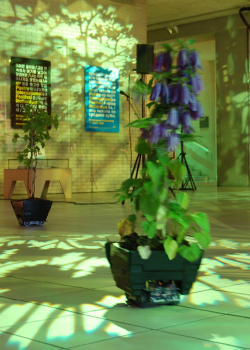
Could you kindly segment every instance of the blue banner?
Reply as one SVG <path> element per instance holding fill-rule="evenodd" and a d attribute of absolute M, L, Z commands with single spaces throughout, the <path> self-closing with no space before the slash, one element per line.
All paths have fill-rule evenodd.
<path fill-rule="evenodd" d="M 90 66 L 85 66 L 85 130 L 95 132 L 109 132 L 118 133 L 119 131 L 119 70 L 114 68 L 105 68 Z"/>

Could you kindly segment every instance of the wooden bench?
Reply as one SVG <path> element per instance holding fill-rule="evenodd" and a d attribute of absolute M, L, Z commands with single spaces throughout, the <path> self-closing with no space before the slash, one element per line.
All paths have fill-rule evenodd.
<path fill-rule="evenodd" d="M 47 194 L 50 182 L 56 180 L 60 182 L 65 198 L 72 198 L 72 189 L 71 180 L 72 178 L 71 173 L 71 169 L 52 168 L 50 169 L 36 169 L 36 176 L 35 197 L 40 198 L 45 198 Z M 28 171 L 27 169 L 4 169 L 4 199 L 11 199 L 17 181 L 24 181 L 25 186 L 28 194 L 29 194 L 27 185 Z"/>

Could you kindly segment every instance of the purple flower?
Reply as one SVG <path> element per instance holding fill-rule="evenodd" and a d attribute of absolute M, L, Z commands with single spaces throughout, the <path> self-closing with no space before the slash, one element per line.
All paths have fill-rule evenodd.
<path fill-rule="evenodd" d="M 180 84 L 177 84 L 173 85 L 171 92 L 171 102 L 173 103 L 177 103 L 179 99 L 179 97 L 181 86 Z"/>
<path fill-rule="evenodd" d="M 187 105 L 189 103 L 190 97 L 190 91 L 187 85 L 185 84 L 183 85 L 181 85 L 179 97 L 179 100 L 178 101 L 180 105 Z"/>
<path fill-rule="evenodd" d="M 141 130 L 141 134 L 140 137 L 146 140 L 148 140 L 150 135 L 150 132 L 147 130 L 143 128 L 139 129 Z"/>
<path fill-rule="evenodd" d="M 179 124 L 179 115 L 176 109 L 174 108 L 172 108 L 169 112 L 168 118 L 166 122 L 166 126 L 170 128 L 171 129 L 177 129 Z"/>
<path fill-rule="evenodd" d="M 158 142 L 160 138 L 161 130 L 161 126 L 160 124 L 156 124 L 154 125 L 153 125 L 150 131 L 150 135 L 148 141 L 153 144 L 159 143 Z"/>
<path fill-rule="evenodd" d="M 191 111 L 191 116 L 193 120 L 197 120 L 198 118 L 202 118 L 204 114 L 202 106 L 199 102 L 196 103 L 197 109 L 196 111 Z"/>
<path fill-rule="evenodd" d="M 203 85 L 202 80 L 199 74 L 196 74 L 195 77 L 196 77 L 196 81 L 197 87 L 199 91 L 202 90 L 203 90 Z"/>
<path fill-rule="evenodd" d="M 173 152 L 178 144 L 180 139 L 178 134 L 174 132 L 168 134 L 167 143 L 167 147 L 168 151 Z"/>
<path fill-rule="evenodd" d="M 165 139 L 167 134 L 167 129 L 165 123 L 161 123 L 160 126 L 159 130 L 160 130 L 159 134 L 159 138 L 161 139 Z"/>
<path fill-rule="evenodd" d="M 197 111 L 197 102 L 196 98 L 194 94 L 190 94 L 189 105 L 190 110 L 194 112 L 195 111 Z"/>
<path fill-rule="evenodd" d="M 192 51 L 190 57 L 190 62 L 193 68 L 194 73 L 198 68 L 203 69 L 201 63 L 199 55 L 197 51 Z"/>
<path fill-rule="evenodd" d="M 193 130 L 193 128 L 191 124 L 191 116 L 189 112 L 188 111 L 184 111 L 181 117 L 182 126 L 183 132 L 188 133 L 190 133 L 190 130 Z"/>
<path fill-rule="evenodd" d="M 177 64 L 182 71 L 184 69 L 187 68 L 189 61 L 188 55 L 186 49 L 182 49 L 179 53 L 177 60 Z"/>
<path fill-rule="evenodd" d="M 165 82 L 164 85 L 161 86 L 161 94 L 160 92 L 161 99 L 161 103 L 166 104 L 170 103 L 169 102 L 169 89 L 167 84 Z"/>
<path fill-rule="evenodd" d="M 169 93 L 169 97 L 171 102 L 172 100 L 173 95 L 172 97 L 173 94 L 173 91 L 174 85 L 168 85 Z"/>
<path fill-rule="evenodd" d="M 158 83 L 154 85 L 150 96 L 150 100 L 152 101 L 156 100 L 158 102 L 159 97 L 161 92 L 161 85 L 162 87 L 161 83 Z"/>
<path fill-rule="evenodd" d="M 193 88 L 193 92 L 197 95 L 198 95 L 200 90 L 203 90 L 203 86 L 201 78 L 199 74 L 198 74 L 194 75 L 194 76 L 190 78 L 190 84 Z"/>
<path fill-rule="evenodd" d="M 164 58 L 165 54 L 166 53 L 161 53 L 157 55 L 154 66 L 154 70 L 158 71 L 156 72 L 161 72 L 163 64 L 164 64 L 165 56 Z"/>
<path fill-rule="evenodd" d="M 167 50 L 164 54 L 164 60 L 163 64 L 165 68 L 166 73 L 167 72 L 170 71 L 170 70 L 172 66 L 172 57 L 170 52 L 168 51 Z"/>

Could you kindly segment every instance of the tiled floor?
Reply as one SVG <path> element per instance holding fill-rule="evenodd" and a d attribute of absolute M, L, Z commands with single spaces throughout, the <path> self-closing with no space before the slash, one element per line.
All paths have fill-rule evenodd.
<path fill-rule="evenodd" d="M 216 349 L 225 350 L 250 349 L 250 200 L 250 188 L 215 188 L 200 188 L 195 192 L 189 191 L 192 210 L 207 212 L 211 223 L 213 242 L 204 257 L 199 271 L 197 280 L 189 296 L 182 297 L 181 303 L 177 306 L 162 306 L 143 308 L 126 305 L 124 293 L 115 286 L 104 252 L 103 246 L 107 239 L 117 240 L 116 223 L 130 212 L 129 203 L 124 206 L 116 204 L 111 193 L 87 194 L 74 195 L 71 202 L 66 203 L 61 195 L 49 196 L 54 202 L 46 224 L 42 227 L 22 227 L 18 225 L 9 201 L 0 200 L 0 350 L 56 350 L 60 349 L 85 350 L 165 349 L 170 350 L 185 350 Z"/>

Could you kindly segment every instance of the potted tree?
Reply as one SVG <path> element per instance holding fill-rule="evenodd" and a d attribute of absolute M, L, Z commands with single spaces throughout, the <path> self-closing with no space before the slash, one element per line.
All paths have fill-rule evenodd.
<path fill-rule="evenodd" d="M 137 153 L 144 155 L 146 160 L 143 165 L 140 178 L 136 179 L 130 178 L 124 181 L 119 189 L 117 194 L 119 201 L 129 200 L 131 204 L 133 213 L 119 223 L 118 227 L 121 241 L 116 243 L 108 242 L 105 247 L 108 260 L 117 286 L 125 291 L 128 299 L 136 301 L 140 305 L 147 303 L 168 303 L 176 304 L 179 300 L 179 294 L 188 294 L 195 279 L 201 260 L 203 252 L 211 242 L 209 222 L 205 213 L 200 212 L 192 213 L 188 212 L 188 197 L 186 193 L 177 191 L 174 199 L 170 190 L 174 183 L 176 189 L 180 186 L 185 175 L 185 166 L 177 159 L 170 159 L 168 151 L 174 151 L 179 142 L 194 139 L 194 130 L 190 122 L 203 116 L 202 107 L 196 98 L 202 88 L 201 78 L 196 69 L 202 69 L 198 53 L 188 46 L 194 41 L 190 40 L 184 43 L 180 40 L 178 49 L 166 44 L 162 45 L 164 51 L 157 55 L 152 76 L 148 84 L 138 80 L 134 90 L 149 95 L 150 101 L 147 105 L 150 110 L 150 117 L 136 120 L 127 126 L 140 128 L 141 132 L 136 148 Z"/>
<path fill-rule="evenodd" d="M 18 153 L 18 158 L 19 163 L 23 163 L 28 170 L 27 173 L 27 179 L 28 199 L 22 200 L 12 200 L 11 203 L 17 218 L 20 225 L 28 226 L 34 224 L 39 225 L 43 225 L 46 219 L 52 204 L 52 201 L 36 198 L 35 197 L 36 171 L 39 153 L 40 149 L 45 147 L 45 142 L 51 138 L 50 133 L 51 126 L 52 127 L 58 128 L 59 122 L 57 115 L 48 115 L 38 104 L 38 109 L 34 111 L 31 106 L 25 106 L 24 120 L 27 120 L 23 126 L 23 134 L 21 137 L 18 133 L 14 133 L 12 141 L 16 143 L 18 139 L 22 139 L 25 143 L 24 149 Z"/>

